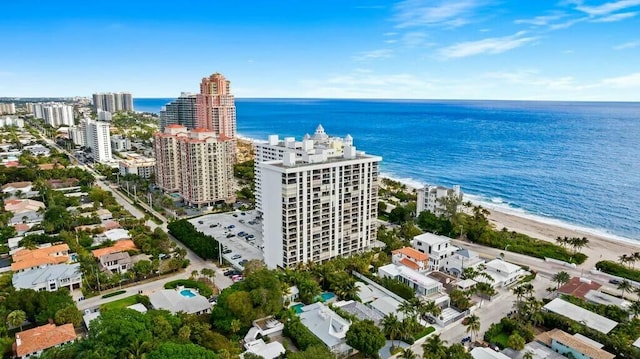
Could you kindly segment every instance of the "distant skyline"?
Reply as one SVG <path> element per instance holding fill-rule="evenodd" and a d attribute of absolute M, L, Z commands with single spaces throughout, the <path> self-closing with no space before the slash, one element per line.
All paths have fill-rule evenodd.
<path fill-rule="evenodd" d="M 233 94 L 237 97 L 383 98 L 410 99 L 476 99 L 640 101 L 640 0 L 571 0 L 549 1 L 449 0 L 361 1 L 204 1 L 184 0 L 179 2 L 125 1 L 115 0 L 106 2 L 24 0 L 3 3 L 0 15 L 0 31 L 3 35 L 3 53 L 0 57 L 0 97 L 35 97 L 90 96 L 95 92 L 131 92 L 134 97 L 177 97 L 182 91 L 197 92 L 202 78 L 218 71 L 231 81 Z"/>

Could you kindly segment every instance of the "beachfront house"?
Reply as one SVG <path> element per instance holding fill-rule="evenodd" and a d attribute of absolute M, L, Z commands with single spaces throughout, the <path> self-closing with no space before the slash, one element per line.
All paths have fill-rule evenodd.
<path fill-rule="evenodd" d="M 411 287 L 416 293 L 418 295 L 426 297 L 434 296 L 443 292 L 443 285 L 439 282 L 429 277 L 425 274 L 404 265 L 390 264 L 378 268 L 378 275 L 382 278 L 390 278 L 401 282 Z"/>
<path fill-rule="evenodd" d="M 451 239 L 447 237 L 430 233 L 425 233 L 414 237 L 412 244 L 413 248 L 420 252 L 428 255 L 429 270 L 440 270 L 444 265 L 444 260 L 452 256 L 460 248 L 451 245 Z"/>
<path fill-rule="evenodd" d="M 451 195 L 458 196 L 462 199 L 463 194 L 460 189 L 460 185 L 455 185 L 451 188 L 441 187 L 443 186 L 425 185 L 426 186 L 417 190 L 416 217 L 423 211 L 428 211 L 438 216 L 440 216 L 444 214 L 446 210 L 442 202 L 443 199 Z"/>
<path fill-rule="evenodd" d="M 445 272 L 457 277 L 461 276 L 465 268 L 477 268 L 485 262 L 477 253 L 468 249 L 462 248 L 449 257 L 444 259 L 444 268 Z"/>
<path fill-rule="evenodd" d="M 421 272 L 428 270 L 429 266 L 428 259 L 428 255 L 424 253 L 418 251 L 413 248 L 409 247 L 404 247 L 399 249 L 392 251 L 392 263 L 398 265 L 403 265 L 405 266 Z"/>
<path fill-rule="evenodd" d="M 495 259 L 483 265 L 485 266 L 481 271 L 493 279 L 490 282 L 495 288 L 506 287 L 516 282 L 520 276 L 526 273 L 521 267 L 500 259 Z M 485 281 L 485 277 L 477 277 L 476 281 Z"/>
<path fill-rule="evenodd" d="M 561 315 L 576 322 L 584 323 L 588 327 L 602 333 L 607 334 L 617 326 L 618 322 L 612 320 L 578 306 L 559 298 L 556 298 L 544 306 L 543 310 Z"/>

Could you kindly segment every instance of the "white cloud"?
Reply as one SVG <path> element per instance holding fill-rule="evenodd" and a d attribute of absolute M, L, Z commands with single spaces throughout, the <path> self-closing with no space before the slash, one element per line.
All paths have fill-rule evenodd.
<path fill-rule="evenodd" d="M 610 14 L 620 10 L 622 10 L 640 5 L 640 0 L 620 0 L 618 1 L 613 1 L 605 3 L 600 5 L 594 6 L 589 6 L 583 5 L 582 1 L 573 2 L 578 6 L 574 7 L 579 11 L 583 12 L 591 16 L 601 16 Z"/>
<path fill-rule="evenodd" d="M 353 56 L 353 59 L 357 61 L 363 61 L 376 59 L 389 58 L 393 56 L 393 51 L 390 49 L 376 49 L 378 50 L 367 51 L 358 53 L 357 55 Z"/>
<path fill-rule="evenodd" d="M 464 42 L 459 43 L 443 48 L 439 50 L 439 55 L 446 59 L 453 58 L 459 58 L 483 54 L 499 54 L 519 47 L 538 39 L 540 37 L 532 36 L 524 36 L 526 33 L 522 31 L 513 35 L 501 37 L 486 38 L 481 40 Z"/>
<path fill-rule="evenodd" d="M 606 78 L 601 81 L 603 85 L 618 88 L 640 88 L 640 72 L 630 74 L 626 75 L 617 77 Z"/>
<path fill-rule="evenodd" d="M 396 32 L 386 32 L 382 34 L 384 35 L 382 36 L 394 36 L 399 34 Z"/>
<path fill-rule="evenodd" d="M 395 14 L 394 19 L 397 23 L 398 28 L 442 25 L 452 27 L 458 27 L 466 24 L 470 22 L 469 18 L 472 12 L 481 5 L 479 1 L 473 0 L 460 0 L 456 1 L 440 0 L 434 4 L 434 1 L 422 0 L 406 0 L 399 3 L 395 6 Z"/>
<path fill-rule="evenodd" d="M 554 15 L 549 15 L 537 16 L 533 18 L 529 19 L 518 19 L 513 22 L 516 24 L 525 24 L 539 26 L 545 26 L 556 20 L 558 20 L 566 16 L 565 14 L 552 14 Z"/>
<path fill-rule="evenodd" d="M 409 33 L 405 33 L 402 37 L 402 42 L 406 45 L 412 47 L 416 47 L 422 45 L 427 37 L 427 34 L 423 32 L 407 32 Z"/>
<path fill-rule="evenodd" d="M 634 17 L 639 13 L 636 12 L 626 12 L 622 13 L 619 13 L 606 16 L 597 18 L 591 21 L 594 22 L 615 22 L 623 20 Z"/>
<path fill-rule="evenodd" d="M 621 50 L 634 48 L 640 46 L 640 41 L 630 41 L 632 42 L 628 42 L 617 45 L 612 48 L 615 50 Z"/>

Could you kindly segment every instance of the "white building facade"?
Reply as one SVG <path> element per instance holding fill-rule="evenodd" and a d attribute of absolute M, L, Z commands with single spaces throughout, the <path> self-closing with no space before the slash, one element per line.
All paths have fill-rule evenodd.
<path fill-rule="evenodd" d="M 348 256 L 369 249 L 376 237 L 377 202 L 379 163 L 383 158 L 357 151 L 349 135 L 340 152 L 321 146 L 316 147 L 313 139 L 307 138 L 301 144 L 302 154 L 296 148 L 288 147 L 284 150 L 283 159 L 258 163 L 256 172 L 260 174 L 260 182 L 256 184 L 256 193 L 260 200 L 260 209 L 263 215 L 263 230 L 265 263 L 269 268 L 290 267 L 311 261 L 318 263 L 340 256 Z"/>
<path fill-rule="evenodd" d="M 460 189 L 460 185 L 455 185 L 451 188 L 441 187 L 443 186 L 426 185 L 425 187 L 417 190 L 417 201 L 416 216 L 418 216 L 422 211 L 428 211 L 438 216 L 443 215 L 445 211 L 443 206 L 441 200 L 452 194 L 456 196 L 460 196 L 462 198 L 463 194 Z"/>
<path fill-rule="evenodd" d="M 34 117 L 43 119 L 45 123 L 54 127 L 66 126 L 70 126 L 74 125 L 74 117 L 73 106 L 62 103 L 51 102 L 49 103 L 34 103 L 32 107 L 33 111 Z"/>
<path fill-rule="evenodd" d="M 92 156 L 95 162 L 112 162 L 113 160 L 111 149 L 110 130 L 110 122 L 98 121 L 90 119 L 84 119 L 85 139 L 85 146 L 91 148 Z"/>
<path fill-rule="evenodd" d="M 149 178 L 155 173 L 156 163 L 156 159 L 147 157 L 133 153 L 126 153 L 121 155 L 125 156 L 119 162 L 119 169 L 120 175 L 124 176 L 130 174 L 138 176 L 142 178 Z"/>
<path fill-rule="evenodd" d="M 131 94 L 126 92 L 122 92 L 118 93 L 99 93 L 93 94 L 93 104 L 96 110 L 96 111 L 101 110 L 111 112 L 111 113 L 119 111 L 133 111 L 133 99 Z"/>
<path fill-rule="evenodd" d="M 12 115 L 16 113 L 16 108 L 14 103 L 0 103 L 0 115 L 7 114 Z"/>
<path fill-rule="evenodd" d="M 413 238 L 412 247 L 420 252 L 428 254 L 429 258 L 429 270 L 439 270 L 444 267 L 445 260 L 453 255 L 459 248 L 450 244 L 451 239 L 447 237 L 430 233 L 424 233 Z"/>

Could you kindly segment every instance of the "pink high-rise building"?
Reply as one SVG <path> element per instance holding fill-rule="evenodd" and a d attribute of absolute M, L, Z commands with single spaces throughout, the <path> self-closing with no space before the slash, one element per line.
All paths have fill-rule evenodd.
<path fill-rule="evenodd" d="M 231 93 L 230 86 L 230 82 L 222 74 L 216 73 L 207 78 L 203 78 L 200 87 L 200 93 L 197 97 L 197 128 L 204 128 L 233 139 L 236 139 L 236 113 L 234 97 Z"/>

